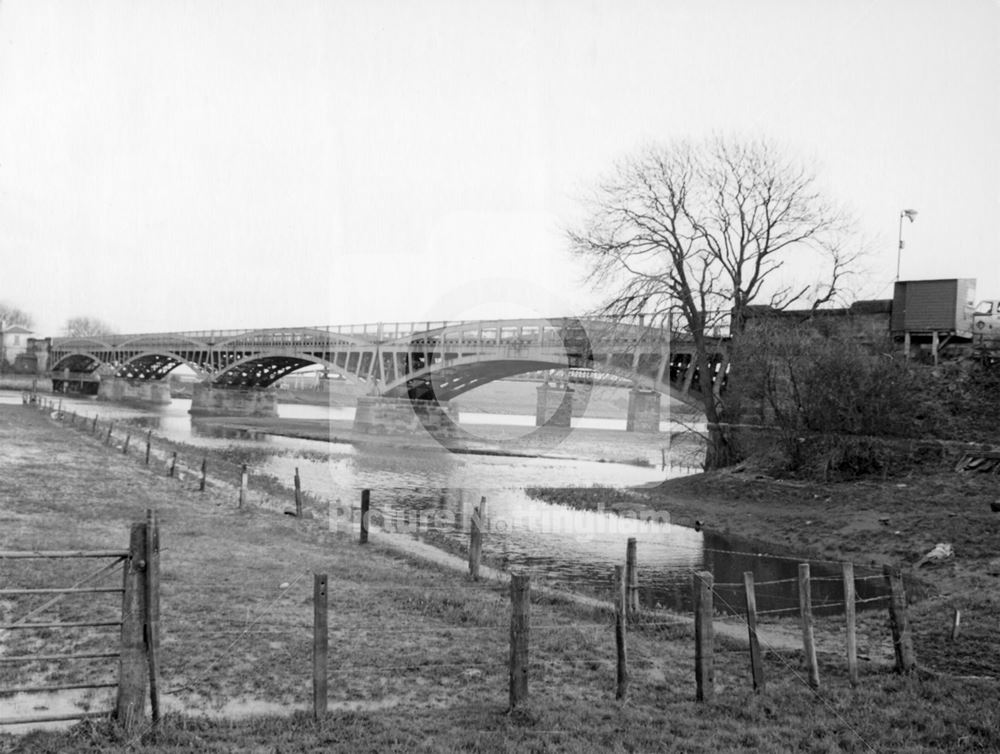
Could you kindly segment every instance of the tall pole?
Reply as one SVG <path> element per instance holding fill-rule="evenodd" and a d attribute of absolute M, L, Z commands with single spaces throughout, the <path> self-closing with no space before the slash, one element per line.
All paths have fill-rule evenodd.
<path fill-rule="evenodd" d="M 902 235 L 902 225 L 905 214 L 901 211 L 899 218 L 898 244 L 897 249 L 897 266 L 895 279 L 897 282 L 900 278 L 901 254 L 903 246 Z"/>
<path fill-rule="evenodd" d="M 904 244 L 902 237 L 903 219 L 908 218 L 912 224 L 917 213 L 915 209 L 905 209 L 900 211 L 899 222 L 898 239 L 897 260 L 896 281 L 900 280 L 900 272 L 901 254 Z"/>

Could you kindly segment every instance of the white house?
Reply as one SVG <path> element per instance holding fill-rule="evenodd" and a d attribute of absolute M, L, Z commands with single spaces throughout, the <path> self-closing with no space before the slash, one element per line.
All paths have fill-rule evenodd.
<path fill-rule="evenodd" d="M 28 349 L 28 339 L 34 332 L 19 325 L 13 325 L 2 330 L 2 339 L 0 341 L 0 367 L 6 370 L 12 366 L 19 355 L 24 355 Z"/>

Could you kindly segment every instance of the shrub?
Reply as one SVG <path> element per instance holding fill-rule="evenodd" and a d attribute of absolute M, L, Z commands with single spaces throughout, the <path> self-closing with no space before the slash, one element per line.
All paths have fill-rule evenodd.
<path fill-rule="evenodd" d="M 908 456 L 902 445 L 883 440 L 922 439 L 997 442 L 1000 434 L 1000 367 L 983 362 L 955 360 L 937 368 L 906 360 L 890 341 L 860 342 L 848 328 L 820 330 L 785 319 L 759 323 L 742 334 L 731 355 L 731 375 L 727 397 L 729 408 L 745 422 L 775 427 L 781 444 L 785 470 L 823 477 L 883 474 Z"/>

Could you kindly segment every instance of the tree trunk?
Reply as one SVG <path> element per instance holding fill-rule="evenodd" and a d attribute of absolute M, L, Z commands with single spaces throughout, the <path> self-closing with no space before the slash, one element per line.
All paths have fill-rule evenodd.
<path fill-rule="evenodd" d="M 732 433 L 728 424 L 710 423 L 708 427 L 708 441 L 704 467 L 706 471 L 723 468 L 733 465 L 740 460 L 732 437 Z"/>
<path fill-rule="evenodd" d="M 702 397 L 708 431 L 708 440 L 704 467 L 706 471 L 723 468 L 733 465 L 739 461 L 730 426 L 727 420 L 728 416 L 720 398 L 714 389 L 705 389 L 709 380 L 701 381 Z M 705 376 L 711 374 L 711 367 L 704 341 L 696 337 L 697 356 L 700 373 Z"/>

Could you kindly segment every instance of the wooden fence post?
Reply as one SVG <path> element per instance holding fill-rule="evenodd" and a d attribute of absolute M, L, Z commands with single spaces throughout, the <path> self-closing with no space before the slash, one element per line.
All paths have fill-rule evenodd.
<path fill-rule="evenodd" d="M 809 683 L 812 688 L 819 688 L 819 681 L 818 662 L 816 653 L 811 605 L 810 568 L 809 563 L 800 563 L 798 567 L 798 586 L 800 611 L 802 624 L 803 644 L 806 662 L 809 673 Z"/>
<path fill-rule="evenodd" d="M 199 491 L 204 492 L 206 486 L 207 472 L 207 457 L 203 457 L 201 468 L 201 473 L 199 487 Z M 176 458 L 176 452 L 175 455 Z"/>
<path fill-rule="evenodd" d="M 478 581 L 480 568 L 483 537 L 483 525 L 486 515 L 486 498 L 484 495 L 481 500 L 480 506 L 473 509 L 473 513 L 470 524 L 469 566 L 469 570 L 473 580 Z"/>
<path fill-rule="evenodd" d="M 360 534 L 359 540 L 361 545 L 368 542 L 369 526 L 370 496 L 370 489 L 363 489 L 361 495 L 361 511 Z"/>
<path fill-rule="evenodd" d="M 627 602 L 627 609 L 630 615 L 634 617 L 639 608 L 638 581 L 637 564 L 637 547 L 636 538 L 632 537 L 627 540 L 626 560 Z"/>
<path fill-rule="evenodd" d="M 159 700 L 159 588 L 160 581 L 159 562 L 160 543 L 158 518 L 155 511 L 150 509 L 147 513 L 146 532 L 146 554 L 147 558 L 146 569 L 146 641 L 152 721 L 155 729 L 160 717 Z"/>
<path fill-rule="evenodd" d="M 314 574 L 314 630 L 313 653 L 313 711 L 314 717 L 317 721 L 327 713 L 328 706 L 327 693 L 328 684 L 327 669 L 328 645 L 328 576 L 324 574 Z"/>
<path fill-rule="evenodd" d="M 744 581 L 750 656 L 753 688 L 757 692 L 762 694 L 765 690 L 765 681 L 759 640 L 757 634 L 757 613 L 754 577 L 752 571 L 746 571 L 744 575 Z"/>
<path fill-rule="evenodd" d="M 953 643 L 958 640 L 960 634 L 961 614 L 960 609 L 955 608 L 953 614 L 952 627 L 950 635 L 950 639 Z"/>
<path fill-rule="evenodd" d="M 131 433 L 127 433 L 125 441 L 123 445 L 122 454 L 127 455 L 131 437 Z"/>
<path fill-rule="evenodd" d="M 105 442 L 106 445 L 110 445 L 114 423 L 113 419 L 109 423 L 107 434 Z"/>
<path fill-rule="evenodd" d="M 845 606 L 846 636 L 846 644 L 849 680 L 852 685 L 857 685 L 859 679 L 858 674 L 856 630 L 856 607 L 855 584 L 853 562 L 843 562 L 843 586 Z"/>
<path fill-rule="evenodd" d="M 122 609 L 121 649 L 119 661 L 118 684 L 115 715 L 118 723 L 130 731 L 145 718 L 145 689 L 148 681 L 144 631 L 144 619 L 146 615 L 145 594 L 146 544 L 147 532 L 145 523 L 136 523 L 131 526 L 129 556 L 123 567 L 124 591 Z"/>
<path fill-rule="evenodd" d="M 100 415 L 96 414 L 93 420 L 91 429 L 92 433 L 96 433 L 99 416 Z"/>
<path fill-rule="evenodd" d="M 915 669 L 916 662 L 911 633 L 907 613 L 905 592 L 901 570 L 886 565 L 883 570 L 890 589 L 890 603 L 889 607 L 890 621 L 897 672 L 908 673 Z"/>
<path fill-rule="evenodd" d="M 295 468 L 294 485 L 294 493 L 296 517 L 301 518 L 303 513 L 301 483 L 299 471 L 298 467 Z"/>
<path fill-rule="evenodd" d="M 526 574 L 512 574 L 510 583 L 511 603 L 509 682 L 509 704 L 511 710 L 527 699 L 528 693 L 528 656 L 530 625 L 530 576 Z"/>
<path fill-rule="evenodd" d="M 714 694 L 713 617 L 713 590 L 714 578 L 711 572 L 703 571 L 693 573 L 693 590 L 695 621 L 695 655 L 696 701 L 710 701 Z"/>
<path fill-rule="evenodd" d="M 151 431 L 153 430 L 148 430 L 146 439 L 145 448 L 145 465 L 148 466 L 149 464 L 151 448 Z"/>
<path fill-rule="evenodd" d="M 169 469 L 169 476 L 171 477 L 175 476 L 176 467 L 177 461 L 177 452 L 173 450 L 171 462 Z"/>
<path fill-rule="evenodd" d="M 241 467 L 240 487 L 239 494 L 238 507 L 243 507 L 244 503 L 246 499 L 248 482 L 247 464 L 243 463 Z"/>
<path fill-rule="evenodd" d="M 615 565 L 614 571 L 615 619 L 615 630 L 617 665 L 616 682 L 616 699 L 621 700 L 626 698 L 629 679 L 627 664 L 626 591 L 625 574 L 621 565 Z"/>

